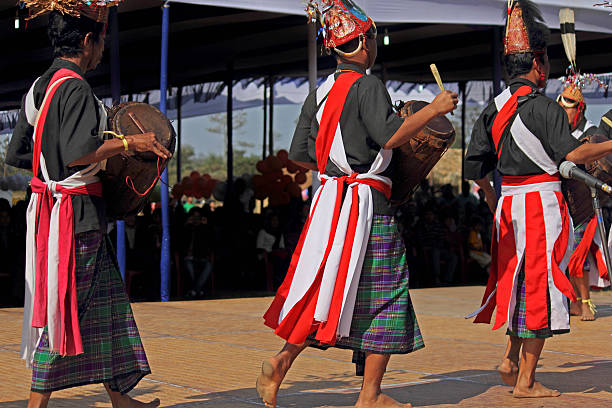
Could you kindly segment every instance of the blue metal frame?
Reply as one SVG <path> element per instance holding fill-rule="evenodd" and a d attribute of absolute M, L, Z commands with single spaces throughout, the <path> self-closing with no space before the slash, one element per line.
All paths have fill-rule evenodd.
<path fill-rule="evenodd" d="M 166 302 L 170 300 L 170 232 L 169 207 L 168 176 L 168 169 L 166 168 L 163 173 L 161 179 L 162 231 L 161 253 L 160 268 L 161 282 L 160 289 L 161 301 Z M 165 114 L 166 113 L 167 93 L 168 52 L 169 30 L 169 17 L 170 5 L 168 1 L 162 6 L 162 32 L 161 55 L 161 67 L 160 90 L 161 97 L 160 106 L 160 111 Z"/>
<path fill-rule="evenodd" d="M 117 7 L 112 7 L 109 14 L 111 43 L 111 87 L 113 103 L 119 103 L 121 95 L 120 68 L 119 39 L 118 16 Z M 125 234 L 125 226 L 124 221 L 116 221 L 116 253 L 121 276 L 125 283 L 126 261 Z"/>

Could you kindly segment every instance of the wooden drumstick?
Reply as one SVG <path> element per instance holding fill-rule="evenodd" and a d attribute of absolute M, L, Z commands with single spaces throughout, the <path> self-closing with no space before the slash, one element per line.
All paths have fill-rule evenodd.
<path fill-rule="evenodd" d="M 441 77 L 437 68 L 436 64 L 431 64 L 430 67 L 432 73 L 435 79 L 437 84 L 442 92 L 446 91 L 442 82 Z M 451 115 L 454 115 L 454 112 L 451 112 Z"/>
<path fill-rule="evenodd" d="M 138 128 L 143 134 L 147 132 L 142 124 L 131 111 L 130 113 L 129 111 L 128 115 L 130 118 Z"/>

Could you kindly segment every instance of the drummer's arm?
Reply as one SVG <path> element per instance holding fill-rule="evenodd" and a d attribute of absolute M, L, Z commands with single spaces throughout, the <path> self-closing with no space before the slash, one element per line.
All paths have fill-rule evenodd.
<path fill-rule="evenodd" d="M 171 158 L 171 153 L 157 141 L 154 133 L 144 133 L 144 134 L 124 136 L 128 146 L 128 150 L 136 152 L 152 152 L 164 159 Z M 98 149 L 69 164 L 69 167 L 80 166 L 101 162 L 122 152 L 125 151 L 125 146 L 122 140 L 114 138 L 105 141 Z"/>
<path fill-rule="evenodd" d="M 570 161 L 576 164 L 586 164 L 600 159 L 612 153 L 612 140 L 599 143 L 585 143 L 583 144 L 566 155 L 566 160 Z"/>
<path fill-rule="evenodd" d="M 398 130 L 388 141 L 384 146 L 385 149 L 392 149 L 400 146 L 406 143 L 419 132 L 424 129 L 429 122 L 437 116 L 444 115 L 456 109 L 458 101 L 458 95 L 450 91 L 444 91 L 436 97 L 432 103 L 405 119 L 402 125 Z"/>

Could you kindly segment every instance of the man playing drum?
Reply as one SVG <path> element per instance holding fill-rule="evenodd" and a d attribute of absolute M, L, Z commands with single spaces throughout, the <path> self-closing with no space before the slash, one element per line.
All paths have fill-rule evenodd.
<path fill-rule="evenodd" d="M 570 304 L 570 315 L 581 316 L 582 321 L 591 321 L 595 320 L 596 309 L 590 298 L 590 286 L 604 287 L 609 285 L 603 251 L 606 247 L 605 242 L 601 238 L 597 229 L 596 216 L 580 225 L 574 225 L 575 246 L 568 265 L 570 280 L 577 296 L 577 301 Z M 562 106 L 568 116 L 570 129 L 574 137 L 580 141 L 584 140 L 589 136 L 598 132 L 598 127 L 585 118 L 586 106 L 577 73 L 570 79 L 570 83 L 557 98 L 557 102 Z"/>
<path fill-rule="evenodd" d="M 402 121 L 394 112 L 389 94 L 380 79 L 365 73 L 374 64 L 377 54 L 376 31 L 373 21 L 351 1 L 327 0 L 322 2 L 320 11 L 314 1 L 308 8 L 311 18 L 320 18 L 325 35 L 325 46 L 334 53 L 338 63 L 337 71 L 305 100 L 291 146 L 290 158 L 305 168 L 319 171 L 322 185 L 314 196 L 310 215 L 292 259 L 287 276 L 265 316 L 265 323 L 287 342 L 281 351 L 263 363 L 262 372 L 257 381 L 257 391 L 267 406 L 275 407 L 278 389 L 295 358 L 309 345 L 325 348 L 333 346 L 353 350 L 363 383 L 356 407 L 404 407 L 381 392 L 380 385 L 391 354 L 404 354 L 423 348 L 423 343 L 408 291 L 408 270 L 404 246 L 388 203 L 392 191 L 388 168 L 393 149 L 407 142 L 434 118 L 456 109 L 457 95 L 448 91 L 438 95 L 433 103 Z"/>
<path fill-rule="evenodd" d="M 510 1 L 503 62 L 510 81 L 507 89 L 495 98 L 483 112 L 475 124 L 465 161 L 466 178 L 474 180 L 485 191 L 488 204 L 495 215 L 495 225 L 492 243 L 492 261 L 489 282 L 475 322 L 489 323 L 496 306 L 495 330 L 508 323 L 509 343 L 498 371 L 506 384 L 514 386 L 513 395 L 517 397 L 552 397 L 560 395 L 558 391 L 546 388 L 535 380 L 535 369 L 546 339 L 557 333 L 569 332 L 569 315 L 567 298 L 576 300 L 572 286 L 564 272 L 573 248 L 573 228 L 561 187 L 558 166 L 564 160 L 582 163 L 595 160 L 612 152 L 612 141 L 598 144 L 581 144 L 569 132 L 567 115 L 559 105 L 538 91 L 546 85 L 550 67 L 547 54 L 547 40 L 549 33 L 536 6 L 528 0 Z M 498 201 L 486 175 L 496 169 L 502 176 L 502 196 Z"/>
<path fill-rule="evenodd" d="M 29 407 L 46 407 L 52 391 L 88 384 L 103 383 L 111 399 L 113 407 L 154 407 L 160 405 L 158 400 L 145 404 L 130 398 L 127 394 L 150 370 L 127 296 L 106 233 L 105 203 L 100 182 L 96 175 L 100 169 L 100 162 L 125 150 L 151 151 L 164 158 L 170 157 L 167 150 L 159 145 L 152 133 L 104 141 L 102 137 L 106 127 L 106 110 L 83 77 L 84 73 L 95 68 L 103 54 L 108 8 L 100 5 L 92 6 L 79 2 L 32 0 L 26 2 L 33 17 L 50 11 L 48 33 L 56 57 L 50 68 L 36 80 L 23 100 L 18 122 L 9 145 L 6 162 L 16 167 L 33 170 L 32 195 L 27 214 L 26 288 L 21 354 L 33 371 Z"/>

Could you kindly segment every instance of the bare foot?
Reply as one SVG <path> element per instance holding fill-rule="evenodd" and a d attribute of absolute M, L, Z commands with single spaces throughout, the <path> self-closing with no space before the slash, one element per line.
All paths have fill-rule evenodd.
<path fill-rule="evenodd" d="M 115 399 L 112 403 L 113 408 L 157 408 L 160 404 L 160 400 L 156 398 L 152 401 L 147 403 L 141 402 L 130 397 L 129 395 L 125 394 L 126 395 L 121 395 Z"/>
<path fill-rule="evenodd" d="M 582 314 L 582 310 L 581 306 L 580 301 L 576 301 L 578 302 L 571 302 L 570 305 L 570 315 L 573 316 L 581 316 Z"/>
<path fill-rule="evenodd" d="M 518 374 L 518 370 L 519 368 L 517 363 L 513 361 L 508 358 L 504 358 L 501 363 L 497 368 L 497 370 L 500 375 L 503 382 L 507 385 L 511 386 L 515 386 L 517 382 Z"/>
<path fill-rule="evenodd" d="M 553 397 L 557 397 L 561 395 L 559 391 L 547 388 L 540 383 L 535 380 L 532 387 L 521 387 L 517 384 L 513 391 L 513 396 L 516 398 L 532 398 Z"/>
<path fill-rule="evenodd" d="M 581 320 L 584 321 L 593 321 L 596 319 L 594 314 L 589 303 L 584 301 L 581 305 Z"/>
<path fill-rule="evenodd" d="M 256 385 L 257 392 L 265 404 L 266 407 L 275 408 L 276 406 L 277 393 L 286 373 L 277 361 L 272 358 L 271 359 L 264 361 L 262 365 L 262 371 L 257 380 Z"/>
<path fill-rule="evenodd" d="M 403 404 L 396 401 L 390 397 L 380 392 L 374 399 L 367 400 L 360 395 L 360 396 L 354 408 L 412 408 L 412 404 Z"/>

